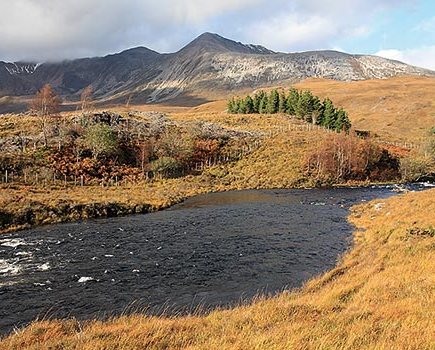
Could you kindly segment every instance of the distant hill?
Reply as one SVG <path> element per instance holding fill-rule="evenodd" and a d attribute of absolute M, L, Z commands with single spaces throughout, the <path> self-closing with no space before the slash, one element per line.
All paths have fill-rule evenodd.
<path fill-rule="evenodd" d="M 134 103 L 151 103 L 175 100 L 191 99 L 193 104 L 202 97 L 216 94 L 220 95 L 234 91 L 278 84 L 282 82 L 297 82 L 310 77 L 328 78 L 341 81 L 364 80 L 376 78 L 387 78 L 400 75 L 435 76 L 435 72 L 379 57 L 364 55 L 354 55 L 333 51 L 316 51 L 297 53 L 277 53 L 258 45 L 247 45 L 224 38 L 216 34 L 204 33 L 176 53 L 162 54 L 143 47 L 133 48 L 120 53 L 101 57 L 79 59 L 53 63 L 43 63 L 19 62 L 12 63 L 0 62 L 0 97 L 33 95 L 44 83 L 50 83 L 62 96 L 71 101 L 77 100 L 84 87 L 92 84 L 96 98 L 105 103 L 124 103 L 129 99 Z"/>

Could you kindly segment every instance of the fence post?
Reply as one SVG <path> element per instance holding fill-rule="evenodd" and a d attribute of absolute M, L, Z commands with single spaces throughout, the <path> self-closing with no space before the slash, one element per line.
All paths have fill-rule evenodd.
<path fill-rule="evenodd" d="M 5 183 L 8 183 L 8 170 L 6 170 L 5 173 Z"/>

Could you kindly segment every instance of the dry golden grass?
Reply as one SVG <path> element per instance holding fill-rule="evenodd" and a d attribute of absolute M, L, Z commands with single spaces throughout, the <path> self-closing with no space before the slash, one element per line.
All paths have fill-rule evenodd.
<path fill-rule="evenodd" d="M 435 101 L 433 97 L 435 93 L 435 78 L 423 77 L 408 77 L 404 76 L 380 80 L 381 79 L 363 81 L 343 82 L 332 80 L 312 78 L 293 85 L 296 89 L 307 89 L 322 98 L 330 97 L 336 106 L 343 107 L 348 111 L 354 128 L 361 130 L 368 130 L 378 135 L 382 139 L 388 141 L 400 141 L 415 142 L 426 136 L 427 131 L 435 125 Z M 194 114 L 223 112 L 226 108 L 226 100 L 220 100 L 193 108 L 190 112 Z M 289 88 L 290 84 L 281 87 Z"/>
<path fill-rule="evenodd" d="M 0 138 L 7 137 L 23 135 L 29 135 L 39 134 L 41 131 L 39 121 L 37 118 L 17 115 L 13 114 L 9 114 L 5 115 L 0 115 Z"/>
<path fill-rule="evenodd" d="M 428 235 L 412 235 L 407 230 L 413 227 L 429 230 L 430 226 L 435 227 L 435 190 L 418 193 L 412 193 L 387 200 L 384 206 L 367 203 L 356 208 L 350 220 L 362 231 L 355 232 L 355 245 L 335 269 L 309 282 L 301 291 L 284 293 L 271 299 L 260 299 L 254 303 L 230 310 L 213 312 L 208 315 L 173 318 L 159 318 L 140 315 L 119 318 L 104 322 L 97 321 L 80 323 L 73 320 L 36 322 L 22 331 L 1 340 L 0 349 L 191 349 L 424 349 L 435 349 L 435 275 L 435 237 Z M 45 188 L 2 186 L 0 190 L 0 208 L 13 212 L 35 207 L 52 208 L 66 204 L 116 203 L 131 207 L 147 204 L 154 211 L 196 194 L 215 191 L 249 188 L 297 187 L 306 185 L 302 167 L 302 158 L 323 132 L 285 130 L 266 140 L 262 147 L 238 162 L 208 169 L 203 175 L 123 187 Z M 346 83 L 321 80 L 309 80 L 298 84 L 297 88 L 308 88 L 318 95 L 331 97 L 337 105 L 346 107 L 356 128 L 371 130 L 385 139 L 413 141 L 421 137 L 426 129 L 433 126 L 434 106 L 431 97 L 435 91 L 435 80 L 426 78 L 396 78 L 388 80 Z M 284 129 L 290 123 L 285 116 L 275 115 L 231 116 L 224 113 L 226 101 L 218 101 L 190 109 L 162 107 L 175 120 L 205 120 L 233 128 L 267 133 L 278 128 Z M 0 120 L 0 137 L 35 128 L 33 118 L 10 116 Z M 51 216 L 41 209 L 41 220 L 46 223 L 71 219 Z"/>
<path fill-rule="evenodd" d="M 310 79 L 297 84 L 295 88 L 308 89 L 320 97 L 330 97 L 336 105 L 344 107 L 349 113 L 353 125 L 356 129 L 369 130 L 377 134 L 384 139 L 395 141 L 415 141 L 425 136 L 428 130 L 435 125 L 435 101 L 433 97 L 435 93 L 435 78 L 421 77 L 397 77 L 384 80 L 373 80 L 353 82 L 339 82 L 330 80 Z"/>
<path fill-rule="evenodd" d="M 0 340 L 0 349 L 78 349 L 83 350 L 106 349 L 258 349 L 336 349 L 381 350 L 402 349 L 429 350 L 435 347 L 435 250 L 435 239 L 433 235 L 435 224 L 435 189 L 426 192 L 404 194 L 384 201 L 376 201 L 360 205 L 354 208 L 351 220 L 356 226 L 354 247 L 332 271 L 310 281 L 300 291 L 286 292 L 269 299 L 260 299 L 251 304 L 228 310 L 212 312 L 208 315 L 167 318 L 149 317 L 142 315 L 116 318 L 105 322 L 94 321 L 84 322 L 69 320 L 35 322 L 24 330 Z M 410 228 L 419 228 L 422 235 L 410 234 Z"/>

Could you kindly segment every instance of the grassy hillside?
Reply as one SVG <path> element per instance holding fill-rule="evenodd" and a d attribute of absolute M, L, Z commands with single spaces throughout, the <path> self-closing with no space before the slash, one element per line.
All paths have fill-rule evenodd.
<path fill-rule="evenodd" d="M 435 93 L 435 78 L 419 77 L 399 77 L 385 80 L 372 80 L 347 83 L 316 79 L 312 79 L 301 82 L 295 87 L 309 89 L 319 96 L 329 96 L 337 105 L 342 106 L 348 111 L 355 129 L 372 130 L 381 137 L 393 140 L 412 141 L 423 137 L 430 128 L 435 126 L 435 101 L 433 97 Z"/>
<path fill-rule="evenodd" d="M 225 112 L 226 101 L 218 101 L 190 109 L 161 106 L 157 108 L 167 112 L 170 118 L 167 122 L 173 121 L 183 124 L 206 122 L 227 130 L 254 134 L 261 138 L 261 146 L 244 155 L 241 160 L 210 167 L 194 176 L 150 182 L 146 181 L 133 182 L 119 187 L 105 187 L 89 184 L 85 187 L 77 187 L 60 183 L 44 185 L 1 184 L 0 211 L 0 221 L 8 221 L 7 230 L 40 224 L 76 220 L 81 218 L 149 212 L 163 208 L 196 194 L 213 191 L 254 188 L 287 188 L 312 186 L 316 183 L 306 176 L 304 166 L 307 155 L 329 134 L 324 130 L 308 130 L 307 124 L 284 115 L 230 115 Z M 349 110 L 353 123 L 380 135 L 383 140 L 396 140 L 390 132 L 397 128 L 401 139 L 415 142 L 433 126 L 432 107 L 429 92 L 435 79 L 423 78 L 394 78 L 396 79 L 348 83 L 323 80 L 310 80 L 300 84 L 297 88 L 309 88 L 321 97 L 331 96 L 338 107 L 342 105 Z M 38 118 L 19 115 L 8 115 L 0 117 L 0 138 L 9 138 L 15 143 L 28 134 L 36 140 L 41 132 Z M 393 97 L 390 105 L 399 111 L 385 113 L 380 117 L 377 112 L 376 101 L 383 96 L 385 88 Z M 408 107 L 419 112 L 419 123 L 412 123 L 412 127 L 398 127 L 405 124 L 400 113 Z M 409 162 L 407 173 L 418 173 L 420 168 L 426 168 L 427 159 L 422 158 L 417 162 Z M 406 82 L 413 84 L 408 93 L 416 99 L 403 97 L 403 87 Z M 399 156 L 415 156 L 408 150 L 399 150 Z M 121 114 L 127 115 L 128 108 L 117 107 Z M 384 127 L 389 133 L 383 133 L 383 126 L 389 119 L 392 125 Z M 156 106 L 141 106 L 138 110 L 145 111 Z M 62 120 L 70 120 L 72 113 L 65 113 Z M 365 114 L 371 125 L 365 125 Z M 31 143 L 26 152 L 33 152 Z M 10 157 L 20 159 L 21 153 Z M 419 150 L 414 150 L 416 158 Z"/>
<path fill-rule="evenodd" d="M 292 349 L 402 349 L 429 350 L 435 347 L 435 330 L 433 326 L 435 315 L 435 249 L 434 189 L 426 192 L 404 194 L 384 201 L 374 201 L 354 207 L 350 220 L 357 228 L 354 237 L 354 247 L 332 271 L 310 281 L 299 291 L 283 293 L 270 299 L 259 299 L 251 305 L 245 305 L 229 310 L 216 311 L 204 316 L 195 316 L 168 318 L 147 317 L 142 315 L 116 318 L 107 322 L 51 321 L 36 322 L 25 329 L 1 340 L 0 349 L 124 349 Z"/>
<path fill-rule="evenodd" d="M 390 141 L 415 142 L 426 136 L 428 130 L 435 126 L 435 101 L 433 97 L 435 93 L 435 78 L 423 77 L 397 77 L 383 80 L 379 79 L 375 80 L 344 82 L 332 80 L 313 78 L 291 85 L 298 89 L 308 89 L 321 98 L 330 97 L 336 106 L 343 107 L 348 112 L 354 128 L 364 130 L 368 130 L 377 135 L 382 139 Z M 226 100 L 220 100 L 193 108 L 190 112 L 201 113 L 209 113 L 226 110 Z M 253 91 L 244 91 L 239 93 L 242 96 Z M 281 85 L 285 88 L 289 88 L 291 83 Z"/>

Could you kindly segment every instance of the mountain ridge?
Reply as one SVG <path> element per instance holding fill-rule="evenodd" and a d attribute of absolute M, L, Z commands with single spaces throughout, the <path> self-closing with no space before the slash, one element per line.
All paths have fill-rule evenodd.
<path fill-rule="evenodd" d="M 136 103 L 154 103 L 171 100 L 183 96 L 205 96 L 210 93 L 224 94 L 247 88 L 258 88 L 284 82 L 295 82 L 312 77 L 317 77 L 345 81 L 389 78 L 398 75 L 416 75 L 435 76 L 435 72 L 396 61 L 369 55 L 351 54 L 330 50 L 289 53 L 275 52 L 259 45 L 246 44 L 225 38 L 217 34 L 205 32 L 176 52 L 172 53 L 161 53 L 142 46 L 132 48 L 102 57 L 85 58 L 44 63 L 17 62 L 13 63 L 0 61 L 0 96 L 24 96 L 33 94 L 46 83 L 51 84 L 66 100 L 73 101 L 78 99 L 82 90 L 88 85 L 92 85 L 96 99 L 107 102 L 120 103 L 128 99 Z"/>

